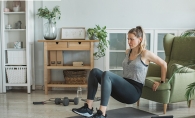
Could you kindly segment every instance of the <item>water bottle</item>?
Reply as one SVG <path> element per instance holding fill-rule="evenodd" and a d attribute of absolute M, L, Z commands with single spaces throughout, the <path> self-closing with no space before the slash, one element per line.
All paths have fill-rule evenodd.
<path fill-rule="evenodd" d="M 82 98 L 82 89 L 83 88 L 79 87 L 77 89 L 77 96 L 78 98 Z"/>

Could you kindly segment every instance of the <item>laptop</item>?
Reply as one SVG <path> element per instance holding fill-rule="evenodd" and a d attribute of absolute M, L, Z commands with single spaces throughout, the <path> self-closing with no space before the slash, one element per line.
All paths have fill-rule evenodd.
<path fill-rule="evenodd" d="M 160 116 L 156 115 L 158 116 L 153 116 L 150 118 L 173 118 L 173 115 L 158 115 Z"/>

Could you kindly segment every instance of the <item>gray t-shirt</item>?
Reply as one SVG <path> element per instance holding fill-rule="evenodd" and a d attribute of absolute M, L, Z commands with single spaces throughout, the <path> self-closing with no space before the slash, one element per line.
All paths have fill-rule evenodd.
<path fill-rule="evenodd" d="M 137 59 L 131 60 L 129 58 L 131 50 L 130 49 L 128 53 L 127 53 L 125 58 L 122 63 L 123 69 L 123 77 L 129 79 L 131 79 L 135 81 L 143 84 L 143 85 L 145 84 L 145 80 L 148 68 L 148 65 L 144 64 L 142 60 L 141 59 L 141 54 L 140 54 L 135 58 Z"/>

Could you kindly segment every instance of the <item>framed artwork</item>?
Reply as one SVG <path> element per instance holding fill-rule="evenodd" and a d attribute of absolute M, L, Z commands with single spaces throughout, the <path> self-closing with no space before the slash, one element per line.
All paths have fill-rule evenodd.
<path fill-rule="evenodd" d="M 83 39 L 84 41 L 85 37 L 85 33 L 86 35 L 85 31 L 85 27 L 64 27 L 62 28 L 61 29 L 61 39 L 67 39 L 65 40 L 71 39 L 72 40 L 73 39 L 78 40 L 79 39 Z"/>

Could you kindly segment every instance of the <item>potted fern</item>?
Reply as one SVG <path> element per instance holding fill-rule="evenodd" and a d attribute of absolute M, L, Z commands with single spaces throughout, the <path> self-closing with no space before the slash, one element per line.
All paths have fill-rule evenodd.
<path fill-rule="evenodd" d="M 110 41 L 106 40 L 107 34 L 106 30 L 106 26 L 102 27 L 102 29 L 99 25 L 95 25 L 97 26 L 93 28 L 89 28 L 87 31 L 88 36 L 90 40 L 99 40 L 99 42 L 97 46 L 98 50 L 98 51 L 93 54 L 96 60 L 97 59 L 98 59 L 105 56 L 105 53 L 107 46 L 108 48 L 109 42 Z"/>

